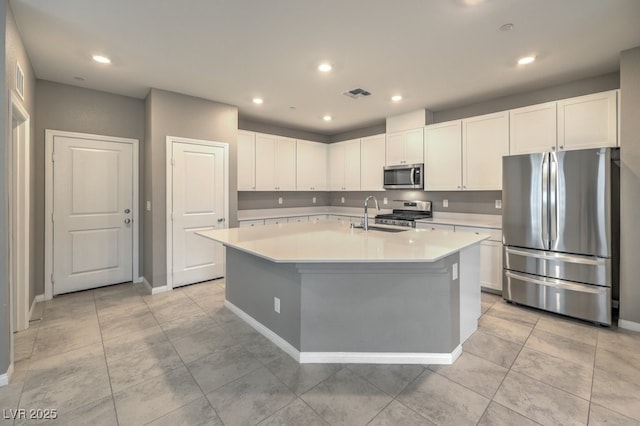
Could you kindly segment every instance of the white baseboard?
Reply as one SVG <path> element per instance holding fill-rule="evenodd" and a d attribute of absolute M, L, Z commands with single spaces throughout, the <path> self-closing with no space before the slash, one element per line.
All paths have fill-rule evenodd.
<path fill-rule="evenodd" d="M 618 327 L 624 329 L 637 332 L 640 332 L 640 323 L 635 322 L 621 319 L 619 319 L 618 322 Z"/>
<path fill-rule="evenodd" d="M 45 295 L 43 294 L 38 294 L 40 295 L 36 295 L 31 305 L 29 312 L 29 317 L 28 315 L 29 320 L 31 320 L 33 316 L 33 313 L 35 306 L 37 303 L 45 301 Z"/>
<path fill-rule="evenodd" d="M 141 276 L 139 277 L 134 280 L 133 281 L 134 284 L 143 283 L 145 279 L 143 279 L 145 278 Z"/>
<path fill-rule="evenodd" d="M 153 295 L 170 291 L 169 287 L 167 285 L 156 287 L 152 287 L 148 281 L 144 278 L 142 280 L 142 284 L 146 287 L 148 294 L 149 294 Z"/>
<path fill-rule="evenodd" d="M 14 366 L 13 363 L 11 363 L 6 373 L 1 375 L 0 376 L 0 387 L 3 386 L 7 386 L 13 373 Z"/>
<path fill-rule="evenodd" d="M 300 352 L 296 348 L 229 301 L 225 299 L 225 306 L 301 364 L 308 363 L 340 363 L 363 364 L 440 364 L 449 365 L 456 361 L 462 353 L 462 346 L 458 345 L 452 353 L 408 353 L 356 352 Z"/>

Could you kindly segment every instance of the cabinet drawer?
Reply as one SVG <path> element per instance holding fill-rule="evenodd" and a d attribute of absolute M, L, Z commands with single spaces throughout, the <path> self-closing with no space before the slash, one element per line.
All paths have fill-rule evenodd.
<path fill-rule="evenodd" d="M 275 224 L 287 223 L 287 218 L 275 218 L 271 219 L 265 219 L 264 223 L 266 224 L 264 225 Z"/>
<path fill-rule="evenodd" d="M 239 227 L 248 227 L 261 226 L 265 224 L 264 221 L 265 220 L 247 220 L 243 221 L 239 221 Z"/>
<path fill-rule="evenodd" d="M 296 217 L 291 217 L 287 218 L 287 222 L 307 222 L 309 221 L 309 217 L 307 216 L 300 216 Z"/>
<path fill-rule="evenodd" d="M 500 229 L 486 228 L 479 227 L 461 226 L 455 226 L 456 232 L 470 232 L 478 234 L 486 234 L 490 235 L 489 240 L 498 242 L 502 242 L 502 232 Z"/>
<path fill-rule="evenodd" d="M 454 226 L 452 225 L 439 224 L 423 223 L 417 223 L 416 226 L 419 229 L 438 230 L 454 232 L 455 230 Z"/>

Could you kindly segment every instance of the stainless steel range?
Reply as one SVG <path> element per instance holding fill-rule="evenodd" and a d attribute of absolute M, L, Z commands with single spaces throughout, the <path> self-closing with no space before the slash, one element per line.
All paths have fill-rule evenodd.
<path fill-rule="evenodd" d="M 375 224 L 381 224 L 416 228 L 415 220 L 430 218 L 432 217 L 431 202 L 429 201 L 402 201 L 402 209 L 393 209 L 393 212 L 388 214 L 380 214 L 375 217 Z"/>

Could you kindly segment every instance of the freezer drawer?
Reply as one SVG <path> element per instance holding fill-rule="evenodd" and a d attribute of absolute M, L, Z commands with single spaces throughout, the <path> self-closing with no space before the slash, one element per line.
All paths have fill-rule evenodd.
<path fill-rule="evenodd" d="M 611 325 L 611 288 L 574 283 L 510 271 L 505 269 L 503 280 L 503 298 L 517 303 L 569 316 L 608 325 Z"/>
<path fill-rule="evenodd" d="M 505 246 L 504 251 L 504 269 L 570 281 L 612 287 L 612 259 L 583 256 Z"/>

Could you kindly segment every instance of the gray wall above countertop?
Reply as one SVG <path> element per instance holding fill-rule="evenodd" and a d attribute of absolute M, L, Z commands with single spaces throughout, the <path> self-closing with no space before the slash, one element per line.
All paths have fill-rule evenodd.
<path fill-rule="evenodd" d="M 238 116 L 238 129 L 242 130 L 262 133 L 312 141 L 326 143 L 330 143 L 330 138 L 329 136 L 297 129 L 289 128 L 270 123 L 256 121 Z"/>
<path fill-rule="evenodd" d="M 238 210 L 247 210 L 300 207 L 308 207 L 329 206 L 329 192 L 307 191 L 240 191 L 238 194 Z M 279 198 L 284 199 L 282 204 L 277 203 Z M 316 204 L 313 203 L 313 197 L 316 197 Z"/>

